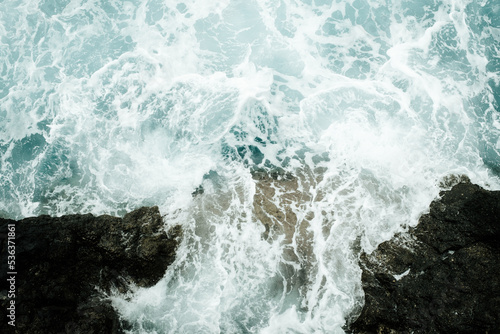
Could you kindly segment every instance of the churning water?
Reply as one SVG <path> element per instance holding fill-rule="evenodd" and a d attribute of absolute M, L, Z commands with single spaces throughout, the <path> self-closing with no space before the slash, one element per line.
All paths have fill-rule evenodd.
<path fill-rule="evenodd" d="M 212 2 L 200 0 L 0 0 L 0 215 L 11 218 L 86 212 L 121 215 L 142 205 L 158 205 L 165 216 L 166 227 L 181 223 L 185 231 L 176 261 L 157 285 L 148 289 L 134 289 L 132 294 L 110 296 L 123 317 L 133 324 L 132 333 L 343 333 L 343 326 L 358 312 L 364 301 L 357 258 L 360 250 L 370 251 L 393 234 L 415 224 L 439 190 L 439 182 L 448 174 L 465 174 L 482 186 L 499 189 L 500 155 L 500 3 L 496 0 L 225 0 Z"/>

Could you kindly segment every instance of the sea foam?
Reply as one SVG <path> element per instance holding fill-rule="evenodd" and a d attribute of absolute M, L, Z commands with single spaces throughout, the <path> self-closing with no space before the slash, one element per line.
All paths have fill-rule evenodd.
<path fill-rule="evenodd" d="M 167 226 L 181 224 L 185 232 L 176 260 L 156 286 L 109 297 L 135 333 L 343 333 L 346 324 L 364 304 L 357 257 L 360 251 L 372 252 L 379 243 L 414 224 L 440 191 L 440 181 L 449 174 L 467 174 L 473 182 L 491 189 L 500 189 L 499 45 L 500 37 L 499 5 L 494 1 L 371 1 L 292 0 L 162 1 L 20 1 L 0 2 L 0 215 L 13 219 L 42 214 L 57 215 L 80 212 L 120 214 L 144 205 L 159 205 Z"/>

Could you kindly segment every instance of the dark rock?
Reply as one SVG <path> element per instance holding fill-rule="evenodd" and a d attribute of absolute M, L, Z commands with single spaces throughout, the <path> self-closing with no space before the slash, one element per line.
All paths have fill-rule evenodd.
<path fill-rule="evenodd" d="M 112 289 L 125 292 L 130 282 L 143 287 L 151 286 L 162 278 L 169 264 L 173 262 L 181 231 L 179 226 L 166 233 L 164 229 L 164 224 L 157 207 L 147 208 L 143 207 L 126 215 L 122 219 L 105 215 L 96 217 L 90 214 L 84 215 L 70 215 L 59 217 L 42 216 L 15 221 L 0 219 L 2 251 L 0 278 L 3 285 L 0 300 L 2 313 L 6 311 L 11 299 L 15 301 L 15 328 L 7 324 L 8 319 L 4 314 L 0 329 L 1 333 L 43 334 L 48 333 L 122 333 L 124 325 L 108 300 L 101 298 Z M 15 224 L 15 268 L 7 268 L 7 238 L 8 224 Z M 9 287 L 5 285 L 7 272 L 15 271 L 15 298 L 8 297 Z"/>
<path fill-rule="evenodd" d="M 432 202 L 429 213 L 422 216 L 417 227 L 382 244 L 371 254 L 362 254 L 360 260 L 362 271 L 362 280 L 365 293 L 365 305 L 359 317 L 349 327 L 350 333 L 500 333 L 500 191 L 488 191 L 464 179 L 450 190 L 441 192 L 441 198 Z"/>

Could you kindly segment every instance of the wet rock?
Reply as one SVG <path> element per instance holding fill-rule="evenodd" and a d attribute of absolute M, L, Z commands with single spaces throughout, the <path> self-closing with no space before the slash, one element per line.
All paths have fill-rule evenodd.
<path fill-rule="evenodd" d="M 451 190 L 442 192 L 441 198 L 432 202 L 429 213 L 422 216 L 416 228 L 403 235 L 398 235 L 392 240 L 383 243 L 371 254 L 362 254 L 360 260 L 363 272 L 362 279 L 365 296 L 365 305 L 359 317 L 350 327 L 349 331 L 353 333 L 500 333 L 500 191 L 487 191 L 463 178 Z"/>
<path fill-rule="evenodd" d="M 123 219 L 105 215 L 96 217 L 90 214 L 84 215 L 70 215 L 59 217 L 42 216 L 15 221 L 0 219 L 2 254 L 0 278 L 2 282 L 7 282 L 6 274 L 15 270 L 15 299 L 8 296 L 10 287 L 4 285 L 1 292 L 1 307 L 4 312 L 11 300 L 15 300 L 15 328 L 2 321 L 0 332 L 5 333 L 122 333 L 125 325 L 119 318 L 109 301 L 102 298 L 113 289 L 125 292 L 130 282 L 143 287 L 152 286 L 163 276 L 169 264 L 173 262 L 181 231 L 179 226 L 166 233 L 158 207 L 144 207 L 125 215 Z M 15 268 L 7 268 L 7 233 L 9 224 L 15 224 Z"/>
<path fill-rule="evenodd" d="M 303 191 L 303 187 L 308 187 L 317 182 L 311 170 L 298 170 L 296 176 L 278 169 L 269 171 L 263 170 L 257 170 L 252 173 L 252 177 L 256 181 L 255 194 L 253 204 L 253 212 L 258 221 L 264 225 L 265 229 L 262 238 L 271 242 L 279 241 L 283 250 L 282 256 L 284 260 L 280 265 L 279 271 L 287 281 L 287 293 L 297 290 L 299 294 L 304 295 L 308 292 L 310 279 L 316 274 L 316 270 L 312 264 L 316 262 L 315 256 L 313 252 L 313 234 L 309 231 L 311 215 L 298 218 L 296 212 L 304 211 L 312 198 L 307 191 Z"/>

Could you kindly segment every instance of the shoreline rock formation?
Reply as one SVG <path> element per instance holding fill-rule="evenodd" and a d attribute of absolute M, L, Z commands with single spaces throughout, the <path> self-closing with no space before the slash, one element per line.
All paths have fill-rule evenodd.
<path fill-rule="evenodd" d="M 451 190 L 443 191 L 440 198 L 431 203 L 429 213 L 422 216 L 416 227 L 381 244 L 373 253 L 360 255 L 365 304 L 360 314 L 345 331 L 352 333 L 500 333 L 500 191 L 486 191 L 463 177 Z M 109 216 L 73 215 L 58 217 L 40 216 L 17 221 L 0 219 L 1 267 L 0 276 L 3 285 L 0 294 L 0 306 L 4 315 L 13 298 L 9 297 L 8 238 L 9 224 L 15 225 L 15 328 L 2 321 L 0 332 L 36 334 L 49 333 L 122 333 L 130 327 L 119 318 L 109 301 L 102 297 L 114 289 L 124 293 L 131 282 L 142 287 L 154 285 L 164 274 L 167 268 L 175 260 L 175 254 L 182 232 L 179 226 L 165 233 L 162 218 L 157 207 L 139 209 L 119 218 Z M 295 180 L 287 177 L 281 188 L 274 185 L 281 175 L 270 178 L 256 174 L 255 178 L 260 180 L 256 201 L 256 213 L 267 224 L 264 238 L 294 230 L 296 223 L 294 215 L 278 216 L 272 200 L 281 192 L 286 195 L 278 199 L 286 201 L 288 196 L 299 196 Z"/>
<path fill-rule="evenodd" d="M 0 294 L 0 305 L 4 314 L 14 299 L 15 303 L 15 327 L 8 325 L 5 314 L 0 327 L 0 332 L 5 333 L 41 334 L 50 333 L 122 333 L 127 324 L 122 323 L 109 301 L 101 298 L 115 288 L 124 293 L 130 282 L 142 287 L 152 286 L 162 278 L 168 266 L 174 261 L 176 249 L 182 232 L 179 225 L 166 233 L 158 207 L 143 207 L 120 218 L 104 215 L 96 217 L 90 214 L 55 217 L 44 216 L 29 218 L 18 221 L 0 219 L 1 243 L 1 264 L 0 279 L 3 285 Z M 9 224 L 15 225 L 15 265 L 12 269 L 8 267 L 7 254 L 8 230 Z M 10 298 L 11 286 L 5 282 L 15 270 L 15 298 Z"/>
<path fill-rule="evenodd" d="M 430 212 L 421 217 L 417 226 L 405 234 L 398 235 L 391 240 L 383 243 L 371 254 L 362 254 L 360 260 L 363 288 L 365 292 L 365 305 L 360 315 L 349 327 L 348 332 L 353 333 L 500 333 L 500 191 L 489 191 L 470 183 L 467 178 L 463 179 L 450 190 L 441 192 L 441 197 L 430 204 Z"/>

